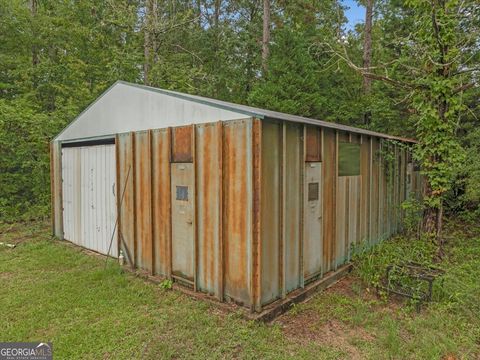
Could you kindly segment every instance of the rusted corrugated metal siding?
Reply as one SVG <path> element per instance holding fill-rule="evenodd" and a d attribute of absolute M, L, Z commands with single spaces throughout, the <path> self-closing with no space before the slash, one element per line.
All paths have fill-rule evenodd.
<path fill-rule="evenodd" d="M 357 240 L 362 241 L 368 242 L 370 238 L 369 220 L 370 204 L 370 171 L 371 165 L 370 142 L 370 137 L 363 135 L 361 137 L 361 157 L 360 172 L 362 181 L 361 185 L 360 202 L 360 231 L 359 236 Z"/>
<path fill-rule="evenodd" d="M 324 129 L 323 144 L 323 170 L 322 172 L 324 185 L 323 190 L 323 263 L 324 273 L 336 268 L 335 259 L 336 250 L 335 246 L 336 232 L 336 211 L 337 206 L 336 202 L 337 184 L 337 132 L 329 129 Z"/>
<path fill-rule="evenodd" d="M 51 181 L 53 204 L 52 202 L 53 220 L 53 233 L 57 238 L 62 239 L 64 238 L 63 229 L 63 215 L 62 182 L 61 147 L 61 143 L 57 141 L 53 141 L 51 144 L 51 164 L 52 168 L 51 170 L 52 174 Z"/>
<path fill-rule="evenodd" d="M 252 297 L 251 308 L 254 311 L 261 311 L 262 306 L 261 301 L 261 265 L 262 249 L 261 218 L 262 176 L 262 145 L 262 128 L 263 124 L 260 119 L 253 119 L 252 132 L 252 154 L 253 158 L 252 181 L 253 196 L 252 207 L 253 214 L 252 219 L 252 264 L 251 299 Z M 223 162 L 223 159 L 220 159 L 220 166 Z M 221 144 L 224 140 L 220 137 Z M 222 227 L 222 221 L 220 221 L 220 227 Z M 221 207 L 223 202 L 220 201 Z"/>
<path fill-rule="evenodd" d="M 170 183 L 170 151 L 171 147 L 170 140 L 170 129 L 162 129 L 158 130 L 152 130 L 151 138 L 152 180 L 152 232 L 154 258 L 154 273 L 170 277 L 171 275 L 171 227 L 170 210 L 171 206 Z"/>
<path fill-rule="evenodd" d="M 304 166 L 303 161 L 303 143 L 302 139 L 303 131 L 303 126 L 284 122 L 283 125 L 283 175 L 283 218 L 282 222 L 283 226 L 282 232 L 284 237 L 284 247 L 282 264 L 283 272 L 283 297 L 287 293 L 292 291 L 300 286 L 303 275 L 301 272 L 301 234 L 303 230 L 301 226 L 302 210 L 302 170 Z"/>
<path fill-rule="evenodd" d="M 221 139 L 222 133 L 222 126 L 217 123 L 210 123 L 196 126 L 196 178 L 198 191 L 197 198 L 197 214 L 198 218 L 197 225 L 198 247 L 198 254 L 197 258 L 198 264 L 198 281 L 197 285 L 199 290 L 221 297 L 221 281 L 222 271 L 220 265 L 222 260 L 221 251 L 221 228 L 220 224 L 221 216 L 221 203 L 222 181 L 221 165 L 222 147 Z"/>
<path fill-rule="evenodd" d="M 153 270 L 152 263 L 153 257 L 152 238 L 152 223 L 151 182 L 151 166 L 150 131 L 143 131 L 134 133 L 135 157 L 134 177 L 135 189 L 135 227 L 136 249 L 135 255 L 136 261 L 136 266 L 142 269 L 149 271 Z"/>
<path fill-rule="evenodd" d="M 380 191 L 379 186 L 380 163 L 379 144 L 379 138 L 372 138 L 372 159 L 371 200 L 371 238 L 370 240 L 372 244 L 376 243 L 379 237 L 380 233 L 380 229 L 379 225 L 380 221 L 379 204 Z"/>
<path fill-rule="evenodd" d="M 264 121 L 262 124 L 262 169 L 261 186 L 262 190 L 261 199 L 261 260 L 261 300 L 263 305 L 277 298 L 281 295 L 280 260 L 281 241 L 280 237 L 281 225 L 281 212 L 282 186 L 281 182 L 282 168 L 282 137 L 283 131 L 281 122 Z"/>
<path fill-rule="evenodd" d="M 116 139 L 117 153 L 117 178 L 119 182 L 119 186 L 117 186 L 117 205 L 120 248 L 123 252 L 127 262 L 132 266 L 136 266 L 135 259 L 135 203 L 134 178 L 135 178 L 133 133 L 118 134 Z M 123 201 L 121 199 L 123 193 Z"/>
<path fill-rule="evenodd" d="M 224 191 L 223 208 L 223 233 L 225 266 L 224 270 L 225 296 L 245 304 L 250 304 L 251 296 L 252 262 L 252 166 L 252 120 L 224 122 L 223 171 L 223 187 Z"/>
<path fill-rule="evenodd" d="M 373 244 L 401 229 L 402 212 L 400 206 L 408 194 L 408 188 L 417 192 L 421 184 L 420 174 L 408 163 L 406 149 L 374 137 L 276 120 L 247 119 L 120 134 L 116 138 L 117 178 L 117 202 L 126 189 L 119 213 L 119 244 L 130 264 L 148 271 L 187 283 L 196 290 L 249 306 L 259 312 L 263 306 L 314 280 L 335 269 L 350 259 L 352 246 L 363 241 Z M 360 164 L 354 175 L 344 173 L 339 177 L 339 147 L 341 143 L 358 144 Z M 52 189 L 57 187 L 57 174 L 54 144 L 52 144 Z M 54 228 L 57 233 L 62 228 L 56 219 L 61 210 L 55 210 Z M 57 188 L 53 201 L 56 206 L 60 192 Z M 385 151 L 393 155 L 393 162 L 386 159 Z"/>

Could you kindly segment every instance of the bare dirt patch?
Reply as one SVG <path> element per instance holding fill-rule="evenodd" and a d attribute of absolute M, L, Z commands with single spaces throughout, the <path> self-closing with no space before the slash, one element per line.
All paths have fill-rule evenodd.
<path fill-rule="evenodd" d="M 317 344 L 339 349 L 347 353 L 349 359 L 363 359 L 364 357 L 358 348 L 351 344 L 351 339 L 360 340 L 368 342 L 373 341 L 375 337 L 362 328 L 358 327 L 350 328 L 339 321 L 334 319 L 322 322 L 317 312 L 313 310 L 308 310 L 296 315 L 282 317 L 276 321 L 281 327 L 285 336 L 295 342 L 303 345 L 307 345 L 312 342 Z"/>

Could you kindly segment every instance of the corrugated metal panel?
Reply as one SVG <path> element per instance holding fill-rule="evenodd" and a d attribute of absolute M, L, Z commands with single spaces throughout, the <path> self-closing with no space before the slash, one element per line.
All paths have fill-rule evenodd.
<path fill-rule="evenodd" d="M 372 185 L 371 187 L 372 191 L 371 210 L 372 214 L 371 219 L 371 226 L 372 232 L 371 239 L 372 243 L 376 243 L 380 235 L 379 222 L 380 222 L 379 205 L 379 198 L 380 194 L 379 189 L 380 158 L 379 149 L 379 142 L 377 138 L 372 138 Z"/>
<path fill-rule="evenodd" d="M 261 302 L 261 258 L 262 254 L 261 219 L 262 176 L 262 169 L 263 157 L 262 150 L 263 146 L 262 139 L 262 122 L 258 119 L 253 119 L 252 130 L 252 144 L 253 168 L 252 170 L 253 182 L 252 221 L 252 274 L 251 291 L 252 303 L 251 309 L 255 311 L 261 311 L 262 307 Z"/>
<path fill-rule="evenodd" d="M 318 162 L 305 163 L 304 206 L 304 223 L 303 246 L 303 264 L 304 278 L 307 280 L 314 276 L 320 275 L 323 267 L 322 264 L 325 258 L 323 254 L 325 247 L 322 214 L 324 210 L 324 196 L 322 188 L 322 163 Z"/>
<path fill-rule="evenodd" d="M 152 236 L 153 240 L 154 254 L 154 270 L 156 274 L 164 275 L 169 277 L 171 274 L 171 233 L 170 208 L 171 204 L 170 185 L 170 137 L 168 128 L 161 130 L 153 130 L 151 136 L 152 158 L 152 212 L 153 232 Z"/>
<path fill-rule="evenodd" d="M 369 222 L 370 200 L 369 202 L 370 194 L 370 168 L 371 164 L 370 159 L 370 142 L 368 137 L 364 136 L 363 135 L 361 145 L 361 160 L 360 169 L 362 181 L 361 189 L 360 210 L 360 232 L 359 237 L 360 241 L 369 241 L 370 236 L 369 231 Z"/>
<path fill-rule="evenodd" d="M 193 125 L 187 126 L 172 128 L 172 162 L 193 162 Z"/>
<path fill-rule="evenodd" d="M 252 238 L 252 126 L 252 120 L 243 120 L 224 123 L 224 151 L 223 155 L 224 173 L 224 212 L 223 219 L 224 223 L 223 230 L 225 265 L 225 295 L 237 301 L 249 305 L 250 301 L 252 254 L 251 242 Z"/>
<path fill-rule="evenodd" d="M 133 157 L 134 159 L 133 133 L 128 134 L 121 134 L 117 136 L 116 142 L 118 158 L 118 176 L 120 188 L 124 191 L 122 203 L 119 210 L 119 229 L 120 245 L 129 264 L 135 266 L 135 200 L 134 183 L 135 173 Z"/>
<path fill-rule="evenodd" d="M 262 178 L 261 217 L 261 252 L 262 256 L 261 261 L 261 287 L 262 291 L 261 296 L 262 304 L 265 304 L 280 296 L 280 274 L 281 270 L 280 265 L 280 242 L 281 200 L 281 166 L 282 144 L 282 124 L 277 122 L 262 122 Z"/>
<path fill-rule="evenodd" d="M 117 257 L 117 244 L 115 235 L 112 242 L 112 236 L 116 219 L 116 211 L 115 184 L 116 180 L 115 163 L 115 145 L 103 145 L 101 146 L 63 148 L 63 167 L 62 173 L 63 177 L 64 210 L 65 238 L 79 245 L 104 254 L 108 253 L 111 240 L 110 255 Z"/>
<path fill-rule="evenodd" d="M 52 176 L 51 180 L 52 184 L 52 195 L 53 201 L 52 205 L 53 213 L 53 233 L 57 238 L 62 239 L 64 238 L 63 221 L 63 210 L 62 187 L 62 166 L 61 161 L 62 157 L 61 148 L 61 144 L 57 141 L 51 142 L 51 162 L 52 170 L 51 168 Z"/>
<path fill-rule="evenodd" d="M 305 138 L 306 136 L 305 143 L 306 141 L 305 148 L 306 152 L 305 159 L 306 162 L 312 161 L 316 162 L 321 161 L 321 150 L 322 146 L 321 141 L 321 128 L 316 126 L 305 126 Z"/>
<path fill-rule="evenodd" d="M 301 150 L 303 145 L 302 138 L 303 127 L 295 124 L 284 123 L 284 197 L 283 212 L 284 254 L 283 260 L 284 268 L 284 292 L 288 292 L 292 291 L 300 286 L 301 270 L 300 264 L 301 220 L 302 205 L 301 196 L 301 189 L 302 185 L 301 173 L 303 165 L 302 152 Z M 321 257 L 322 254 L 316 254 Z"/>
<path fill-rule="evenodd" d="M 349 177 L 343 176 L 338 178 L 337 182 L 336 217 L 336 266 L 343 264 L 347 258 L 348 250 L 348 223 L 349 209 L 348 205 L 349 191 Z"/>
<path fill-rule="evenodd" d="M 136 132 L 134 136 L 135 140 L 134 142 L 135 146 L 134 154 L 135 154 L 134 180 L 135 186 L 135 224 L 136 250 L 136 263 L 139 268 L 150 271 L 153 269 L 152 260 L 153 262 L 152 222 L 151 218 L 152 214 L 151 191 L 151 155 L 150 132 Z"/>
<path fill-rule="evenodd" d="M 221 297 L 220 286 L 221 270 L 218 264 L 221 262 L 220 227 L 221 205 L 220 207 L 221 195 L 221 152 L 222 154 L 221 142 L 217 140 L 222 134 L 222 127 L 215 123 L 196 126 L 196 144 L 195 155 L 197 188 L 202 190 L 197 193 L 197 209 L 198 253 L 197 257 L 198 265 L 198 281 L 197 285 L 199 290 Z"/>
<path fill-rule="evenodd" d="M 337 137 L 335 131 L 324 129 L 323 142 L 324 155 L 323 156 L 323 172 L 322 170 L 324 187 L 323 188 L 323 246 L 323 262 L 324 272 L 325 272 L 335 269 L 335 243 L 336 237 L 335 233 L 336 225 L 336 200 L 337 166 Z"/>
<path fill-rule="evenodd" d="M 194 167 L 192 163 L 171 163 L 171 178 L 172 228 L 172 273 L 177 276 L 192 282 L 194 281 L 195 263 L 195 225 L 194 220 L 195 202 L 195 178 Z"/>

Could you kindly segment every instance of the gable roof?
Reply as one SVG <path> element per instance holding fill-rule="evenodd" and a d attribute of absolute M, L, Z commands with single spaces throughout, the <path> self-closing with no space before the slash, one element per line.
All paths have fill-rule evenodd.
<path fill-rule="evenodd" d="M 63 141 L 83 139 L 93 137 L 110 136 L 118 133 L 192 124 L 211 122 L 222 120 L 226 121 L 251 117 L 262 119 L 274 119 L 313 125 L 360 134 L 405 142 L 415 143 L 415 140 L 381 133 L 330 122 L 294 115 L 193 95 L 136 84 L 121 81 L 117 81 L 63 130 L 55 139 Z M 150 94 L 154 98 L 149 98 Z"/>

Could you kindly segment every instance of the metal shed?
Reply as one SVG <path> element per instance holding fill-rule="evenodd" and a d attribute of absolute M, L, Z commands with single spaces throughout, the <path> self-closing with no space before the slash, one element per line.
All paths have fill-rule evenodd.
<path fill-rule="evenodd" d="M 410 194 L 419 192 L 421 177 L 412 164 L 410 147 L 414 141 L 337 124 L 118 81 L 113 85 L 53 140 L 51 146 L 53 232 L 57 237 L 101 253 L 116 257 L 121 251 L 130 265 L 156 275 L 170 278 L 199 292 L 208 293 L 222 301 L 234 301 L 259 313 L 266 305 L 286 298 L 313 282 L 320 281 L 349 261 L 353 245 L 362 242 L 373 244 L 401 231 L 403 215 L 400 205 Z"/>

